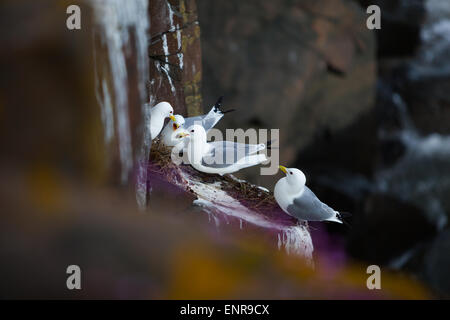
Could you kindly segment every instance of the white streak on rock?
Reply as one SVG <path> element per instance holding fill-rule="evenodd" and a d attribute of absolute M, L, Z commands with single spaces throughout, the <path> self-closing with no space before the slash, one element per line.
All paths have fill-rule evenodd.
<path fill-rule="evenodd" d="M 267 219 L 263 216 L 255 213 L 243 205 L 236 199 L 230 196 L 226 191 L 222 190 L 220 182 L 210 183 L 206 183 L 197 180 L 181 170 L 182 178 L 199 198 L 193 202 L 206 210 L 206 212 L 211 213 L 218 212 L 230 217 L 234 217 L 246 222 L 262 228 L 272 229 L 278 232 L 278 245 L 280 249 L 282 245 L 288 254 L 294 254 L 303 257 L 312 267 L 313 263 L 312 255 L 313 251 L 312 240 L 308 231 L 305 226 L 298 225 L 296 226 L 287 226 L 278 224 Z M 213 215 L 216 225 L 218 225 L 217 217 Z M 282 234 L 283 239 L 280 243 L 280 233 Z"/>
<path fill-rule="evenodd" d="M 171 90 L 174 94 L 175 90 L 175 88 L 173 84 L 173 81 L 169 73 L 170 69 L 169 60 L 169 52 L 167 39 L 167 35 L 165 34 L 162 35 L 163 45 L 163 51 L 165 56 L 165 60 L 166 64 L 162 67 L 162 69 L 165 73 L 169 82 L 171 89 Z"/>
<path fill-rule="evenodd" d="M 178 50 L 180 51 L 177 55 L 179 59 L 179 66 L 181 70 L 183 70 L 184 64 L 184 60 L 182 50 L 182 39 L 181 30 L 179 30 L 179 26 L 177 24 L 177 38 Z"/>
<path fill-rule="evenodd" d="M 94 10 L 95 20 L 102 45 L 106 46 L 108 61 L 96 66 L 96 83 L 101 83 L 102 94 L 97 94 L 97 98 L 102 110 L 102 116 L 105 132 L 105 139 L 108 144 L 116 134 L 119 145 L 119 156 L 121 164 L 121 179 L 123 183 L 127 182 L 129 174 L 133 166 L 133 155 L 131 143 L 131 135 L 129 119 L 128 90 L 128 73 L 126 61 L 126 56 L 135 46 L 136 50 L 138 75 L 138 82 L 142 111 L 145 115 L 146 84 L 148 77 L 148 58 L 147 51 L 149 22 L 148 17 L 148 0 L 130 0 L 126 1 L 114 0 L 91 0 Z M 107 78 L 98 79 L 98 72 L 97 67 L 104 71 L 101 75 L 111 74 L 110 80 L 112 88 L 108 88 Z M 116 123 L 116 132 L 114 132 L 114 122 L 112 102 L 114 100 L 114 107 Z M 130 33 L 134 34 L 135 43 L 131 43 Z M 149 145 L 144 145 L 143 149 L 149 150 Z"/>

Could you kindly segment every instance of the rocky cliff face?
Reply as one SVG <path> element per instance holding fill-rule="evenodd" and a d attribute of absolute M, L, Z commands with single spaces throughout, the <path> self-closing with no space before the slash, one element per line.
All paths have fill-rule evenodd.
<path fill-rule="evenodd" d="M 153 183 L 152 179 L 164 180 L 182 193 L 191 192 L 194 200 L 200 203 L 210 203 L 208 207 L 202 206 L 203 211 L 231 222 L 232 227 L 242 229 L 242 223 L 257 229 L 256 233 L 273 233 L 272 244 L 283 241 L 283 246 L 312 264 L 312 242 L 306 225 L 296 226 L 296 221 L 292 219 L 286 223 L 278 223 L 285 215 L 272 199 L 272 207 L 263 214 L 251 209 L 249 203 L 240 203 L 237 198 L 240 193 L 231 194 L 220 187 L 231 189 L 230 182 L 220 177 L 212 177 L 214 184 L 198 178 L 202 175 L 194 170 L 187 172 L 175 166 L 164 175 L 155 178 L 149 170 L 155 159 L 149 156 L 151 146 L 146 124 L 149 108 L 160 101 L 169 101 L 174 107 L 175 112 L 185 116 L 202 114 L 200 85 L 201 75 L 200 30 L 198 23 L 194 1 L 157 1 L 151 2 L 136 0 L 123 5 L 119 2 L 101 2 L 94 6 L 100 44 L 107 49 L 98 63 L 105 70 L 102 75 L 97 74 L 97 83 L 102 83 L 100 104 L 104 114 L 111 113 L 112 123 L 104 122 L 105 133 L 109 130 L 113 132 L 112 138 L 117 144 L 110 148 L 111 154 L 118 153 L 119 168 L 122 175 L 121 184 L 136 182 L 136 195 L 139 206 L 145 211 L 148 207 L 148 200 L 155 201 L 154 191 L 159 196 L 161 184 Z M 169 152 L 163 165 L 159 170 L 164 170 L 171 165 Z M 264 201 L 268 194 L 260 192 L 260 200 Z M 146 44 L 146 33 L 150 34 L 148 48 Z M 170 172 L 174 173 L 177 178 L 173 178 Z M 145 98 L 148 94 L 149 104 Z M 158 144 L 156 139 L 152 145 Z M 142 86 L 143 81 L 148 87 Z M 134 21 L 128 17 L 135 17 Z"/>
<path fill-rule="evenodd" d="M 423 230 L 435 230 L 430 235 L 412 247 L 396 260 L 398 268 L 409 270 L 428 283 L 441 295 L 448 296 L 449 277 L 447 271 L 449 267 L 448 261 L 444 258 L 444 248 L 448 247 L 448 234 L 450 211 L 449 199 L 450 191 L 450 166 L 447 160 L 450 154 L 449 119 L 449 101 L 447 92 L 450 76 L 450 71 L 448 67 L 450 39 L 448 35 L 450 30 L 450 6 L 446 1 L 425 0 L 414 3 L 403 3 L 403 12 L 409 12 L 408 7 L 422 7 L 423 19 L 416 19 L 415 23 L 419 26 L 419 43 L 406 59 L 383 59 L 379 82 L 391 90 L 390 94 L 379 92 L 379 109 L 382 105 L 381 100 L 397 109 L 397 128 L 387 134 L 387 140 L 400 142 L 404 148 L 397 162 L 383 170 L 379 180 L 384 190 L 414 205 L 422 210 L 422 216 L 426 217 L 426 224 L 416 224 Z M 409 237 L 420 239 L 420 231 Z"/>
<path fill-rule="evenodd" d="M 267 192 L 249 184 L 215 177 L 205 177 L 194 170 L 175 171 L 184 176 L 181 182 L 166 175 L 152 175 L 148 169 L 152 162 L 146 124 L 149 106 L 164 99 L 173 103 L 175 111 L 184 115 L 199 114 L 201 98 L 200 87 L 201 74 L 199 34 L 194 1 L 154 1 L 135 0 L 124 3 L 117 1 L 99 1 L 81 4 L 82 30 L 70 31 L 65 28 L 65 12 L 48 1 L 31 7 L 13 2 L 3 4 L 2 15 L 16 16 L 17 20 L 5 30 L 25 30 L 23 41 L 19 42 L 10 36 L 6 37 L 8 45 L 0 51 L 2 58 L 2 101 L 8 105 L 3 111 L 1 120 L 3 124 L 1 172 L 12 171 L 8 181 L 17 181 L 12 189 L 18 198 L 9 201 L 6 210 L 12 213 L 20 210 L 13 205 L 22 196 L 26 208 L 21 212 L 29 212 L 33 217 L 27 222 L 32 224 L 40 213 L 54 215 L 56 220 L 61 215 L 78 217 L 80 210 L 96 215 L 99 210 L 95 203 L 104 201 L 114 203 L 123 209 L 108 209 L 112 212 L 138 212 L 134 196 L 143 210 L 150 215 L 167 214 L 164 220 L 182 213 L 184 221 L 195 220 L 211 238 L 233 241 L 243 236 L 251 236 L 261 240 L 257 242 L 269 252 L 287 252 L 303 266 L 304 262 L 311 267 L 313 247 L 308 228 L 282 213 Z M 238 197 L 237 185 L 260 192 L 249 203 Z M 72 205 L 61 199 L 79 192 L 79 201 L 86 205 L 85 209 L 71 209 Z M 35 11 L 48 18 L 37 27 L 30 22 Z M 18 260 L 13 259 L 5 271 L 15 279 L 20 278 L 14 270 Z M 58 228 L 44 221 L 42 226 L 50 234 L 57 234 Z M 270 207 L 264 211 L 253 209 L 250 204 L 264 208 L 266 198 L 270 198 Z M 162 180 L 177 192 L 171 193 L 157 184 Z M 68 254 L 76 255 L 86 249 L 76 245 Z M 56 254 L 55 260 L 60 267 L 66 259 Z M 42 246 L 42 233 L 36 236 L 36 247 Z M 2 186 L 1 199 L 7 199 L 8 189 Z M 7 228 L 17 228 L 17 221 L 12 218 Z M 159 261 L 151 252 L 147 257 L 149 261 Z M 20 296 L 27 293 L 19 289 L 13 295 Z M 104 196 L 92 190 L 105 189 Z M 160 234 L 169 233 L 161 224 Z M 83 193 L 83 189 L 92 191 L 91 197 Z M 193 231 L 199 227 L 185 226 Z M 13 239 L 10 246 L 15 247 L 17 243 Z M 180 244 L 185 242 L 179 233 Z M 146 202 L 152 193 L 151 203 Z M 218 229 L 222 236 L 215 236 Z M 199 242 L 211 242 L 205 238 Z M 164 198 L 167 205 L 161 205 Z M 5 248 L 2 241 L 2 255 Z"/>
<path fill-rule="evenodd" d="M 293 2 L 289 1 L 227 1 L 216 3 L 205 0 L 198 0 L 200 26 L 202 26 L 202 42 L 204 77 L 203 96 L 205 101 L 213 101 L 216 95 L 224 94 L 227 105 L 237 109 L 234 117 L 230 116 L 221 123 L 221 128 L 280 128 L 280 159 L 287 165 L 296 164 L 298 153 L 315 142 L 317 137 L 329 137 L 357 122 L 373 108 L 376 69 L 374 36 L 365 26 L 365 15 L 355 2 L 330 0 Z M 270 178 L 264 182 L 270 184 Z"/>
<path fill-rule="evenodd" d="M 65 27 L 65 7 L 51 1 L 21 2 L 11 0 L 1 2 L 0 32 L 5 44 L 1 46 L 0 137 L 0 199 L 2 215 L 0 250 L 2 281 L 0 296 L 9 297 L 81 297 L 62 288 L 64 268 L 75 259 L 83 266 L 86 277 L 82 298 L 300 298 L 323 297 L 328 298 L 425 297 L 420 287 L 392 279 L 383 295 L 366 291 L 366 276 L 361 267 L 348 268 L 336 266 L 336 248 L 330 264 L 316 263 L 315 271 L 302 263 L 311 259 L 315 228 L 308 229 L 279 211 L 268 192 L 244 181 L 230 178 L 219 181 L 206 175 L 198 175 L 189 167 L 183 167 L 171 176 L 157 165 L 148 172 L 149 146 L 145 133 L 146 101 L 171 100 L 177 112 L 190 115 L 199 112 L 200 73 L 199 30 L 193 1 L 142 1 L 107 1 L 134 15 L 105 23 L 92 7 L 82 2 L 82 30 L 69 32 Z M 237 108 L 240 115 L 224 122 L 223 127 L 272 127 L 272 120 L 282 129 L 282 160 L 317 169 L 309 180 L 318 192 L 340 208 L 363 206 L 355 220 L 352 255 L 381 263 L 400 257 L 397 265 L 414 271 L 421 270 L 425 278 L 445 292 L 448 287 L 444 270 L 448 238 L 445 233 L 420 247 L 420 243 L 435 235 L 434 225 L 424 216 L 424 210 L 405 200 L 401 201 L 372 193 L 373 137 L 377 135 L 370 100 L 373 94 L 374 60 L 373 36 L 363 29 L 363 12 L 351 1 L 304 1 L 299 6 L 287 1 L 199 3 L 200 20 L 209 21 L 202 31 L 203 62 L 206 69 L 203 81 L 206 106 L 225 93 L 227 107 Z M 376 255 L 369 250 L 382 231 L 382 244 L 389 244 L 403 227 L 405 218 L 414 225 L 393 250 Z M 136 184 L 140 203 L 144 205 L 152 190 L 152 198 L 145 214 L 136 207 Z M 359 168 L 356 175 L 342 174 L 337 168 Z M 108 32 L 114 32 L 117 47 L 108 46 Z M 141 46 L 148 25 L 149 49 Z M 126 66 L 126 75 L 115 69 L 119 63 Z M 242 199 L 242 189 L 250 193 L 251 199 Z M 399 148 L 399 157 L 407 148 L 398 142 Z M 405 214 L 388 220 L 402 209 Z M 376 249 L 386 250 L 386 245 L 377 244 Z M 148 62 L 140 59 L 147 50 Z"/>
<path fill-rule="evenodd" d="M 233 1 L 215 4 L 205 0 L 198 0 L 200 23 L 203 28 L 204 99 L 211 102 L 216 94 L 224 94 L 230 107 L 237 109 L 240 115 L 223 120 L 222 127 L 242 127 L 281 128 L 280 157 L 282 163 L 296 165 L 306 172 L 308 182 L 318 195 L 338 209 L 354 213 L 352 230 L 344 232 L 333 226 L 327 228 L 331 234 L 346 234 L 348 253 L 357 258 L 412 272 L 433 284 L 442 293 L 448 281 L 438 264 L 429 262 L 437 257 L 433 250 L 443 250 L 433 238 L 448 229 L 449 201 L 448 130 L 448 81 L 449 7 L 446 2 L 437 0 L 411 1 L 382 0 L 366 1 L 304 1 L 300 4 L 287 1 L 248 1 L 244 4 Z M 380 5 L 382 15 L 382 30 L 367 31 L 365 8 L 370 4 Z M 273 177 L 261 178 L 249 170 L 242 174 L 269 187 L 276 181 Z"/>
<path fill-rule="evenodd" d="M 125 4 L 120 1 L 97 1 L 91 3 L 94 15 L 94 64 L 96 88 L 96 96 L 101 108 L 101 115 L 107 152 L 111 155 L 108 160 L 109 174 L 115 183 L 130 185 L 136 176 L 136 192 L 139 205 L 144 209 L 148 192 L 146 188 L 146 172 L 142 171 L 143 166 L 138 164 L 147 162 L 151 142 L 147 126 L 150 108 L 158 102 L 169 101 L 174 107 L 175 112 L 184 115 L 200 113 L 201 105 L 200 85 L 201 77 L 201 57 L 199 37 L 200 33 L 197 19 L 195 1 L 160 1 L 134 0 Z M 91 8 L 87 5 L 83 8 L 87 11 Z"/>
<path fill-rule="evenodd" d="M 148 52 L 150 59 L 150 79 L 149 87 L 151 99 L 158 102 L 162 100 L 168 101 L 173 105 L 176 112 L 183 115 L 198 115 L 203 111 L 201 91 L 202 72 L 200 38 L 200 29 L 195 0 L 166 0 L 164 1 L 149 1 L 150 37 Z"/>

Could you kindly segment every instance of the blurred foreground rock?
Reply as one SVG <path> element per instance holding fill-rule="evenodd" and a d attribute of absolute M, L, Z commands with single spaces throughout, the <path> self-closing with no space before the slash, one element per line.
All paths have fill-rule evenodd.
<path fill-rule="evenodd" d="M 0 228 L 0 252 L 2 280 L 0 284 L 0 297 L 9 299 L 22 298 L 135 299 L 159 299 L 164 298 L 193 299 L 271 299 L 316 298 L 424 298 L 428 295 L 419 285 L 406 278 L 388 273 L 383 273 L 383 290 L 375 292 L 367 289 L 365 267 L 357 265 L 341 268 L 317 267 L 315 271 L 305 265 L 302 259 L 276 250 L 268 250 L 259 237 L 243 232 L 226 235 L 205 227 L 205 220 L 200 218 L 200 213 L 188 209 L 182 214 L 172 211 L 172 203 L 177 202 L 179 197 L 166 195 L 170 201 L 153 201 L 151 214 L 143 215 L 136 208 L 134 199 L 117 190 L 84 184 L 49 167 L 38 172 L 24 170 L 19 167 L 6 166 L 1 162 L 0 198 L 2 217 Z M 82 279 L 80 291 L 66 289 L 66 267 L 73 264 L 80 266 Z"/>

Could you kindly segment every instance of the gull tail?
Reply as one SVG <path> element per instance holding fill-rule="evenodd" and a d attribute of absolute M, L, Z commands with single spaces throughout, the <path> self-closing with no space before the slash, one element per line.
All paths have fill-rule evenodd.
<path fill-rule="evenodd" d="M 269 150 L 276 149 L 280 149 L 277 147 L 272 147 L 272 144 L 277 140 L 273 139 L 272 140 L 268 140 L 265 145 L 266 145 L 266 149 Z"/>
<path fill-rule="evenodd" d="M 351 216 L 351 214 L 346 212 L 337 212 L 336 210 L 336 214 L 334 217 L 327 219 L 327 221 L 331 221 L 343 224 L 350 228 L 351 228 L 351 225 L 343 218 L 347 218 Z"/>
<path fill-rule="evenodd" d="M 235 111 L 235 109 L 223 110 L 221 109 L 224 96 L 220 96 L 216 103 L 215 103 L 213 107 L 215 112 L 218 112 L 222 114 L 228 113 L 234 111 Z"/>
<path fill-rule="evenodd" d="M 221 113 L 224 114 L 231 112 L 236 111 L 235 109 L 228 109 L 230 110 L 226 110 L 224 111 L 220 110 Z"/>
<path fill-rule="evenodd" d="M 352 216 L 352 214 L 347 212 L 342 212 L 342 211 L 338 213 L 341 219 L 344 218 L 348 218 Z"/>

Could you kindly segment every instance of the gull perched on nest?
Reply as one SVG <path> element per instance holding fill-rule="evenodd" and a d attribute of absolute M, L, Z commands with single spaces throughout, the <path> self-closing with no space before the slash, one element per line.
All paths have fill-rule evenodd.
<path fill-rule="evenodd" d="M 156 105 L 150 110 L 150 121 L 149 126 L 151 138 L 152 140 L 156 138 L 162 130 L 164 123 L 165 118 L 169 118 L 173 121 L 176 120 L 173 114 L 174 111 L 170 103 L 166 102 L 161 102 Z"/>
<path fill-rule="evenodd" d="M 207 114 L 202 115 L 193 117 L 185 118 L 180 115 L 175 115 L 175 120 L 170 121 L 164 128 L 161 134 L 162 142 L 167 146 L 177 146 L 181 142 L 185 141 L 181 133 L 191 126 L 195 124 L 202 125 L 206 132 L 207 132 L 217 124 L 224 115 L 224 114 L 229 112 L 234 111 L 233 109 L 225 111 L 221 109 L 223 97 L 222 95 Z M 185 145 L 183 145 L 180 149 L 184 149 Z"/>
<path fill-rule="evenodd" d="M 171 147 L 177 146 L 178 144 L 183 143 L 184 135 L 181 134 L 187 132 L 183 127 L 184 122 L 185 124 L 185 119 L 180 115 L 174 115 L 175 120 L 171 120 L 164 128 L 161 133 L 161 139 L 164 145 Z"/>
<path fill-rule="evenodd" d="M 274 195 L 277 202 L 284 212 L 300 220 L 309 221 L 331 221 L 339 223 L 343 223 L 342 214 L 334 210 L 324 203 L 320 201 L 317 197 L 306 185 L 306 177 L 300 169 L 278 166 L 287 176 L 282 178 L 275 184 Z"/>
<path fill-rule="evenodd" d="M 260 164 L 268 160 L 265 154 L 256 154 L 260 151 L 266 149 L 266 144 L 249 144 L 237 143 L 229 141 L 216 141 L 208 143 L 206 132 L 203 126 L 199 125 L 194 125 L 188 128 L 188 133 L 184 134 L 187 140 L 187 154 L 189 162 L 196 170 L 207 173 L 222 175 L 235 172 L 244 168 Z"/>

